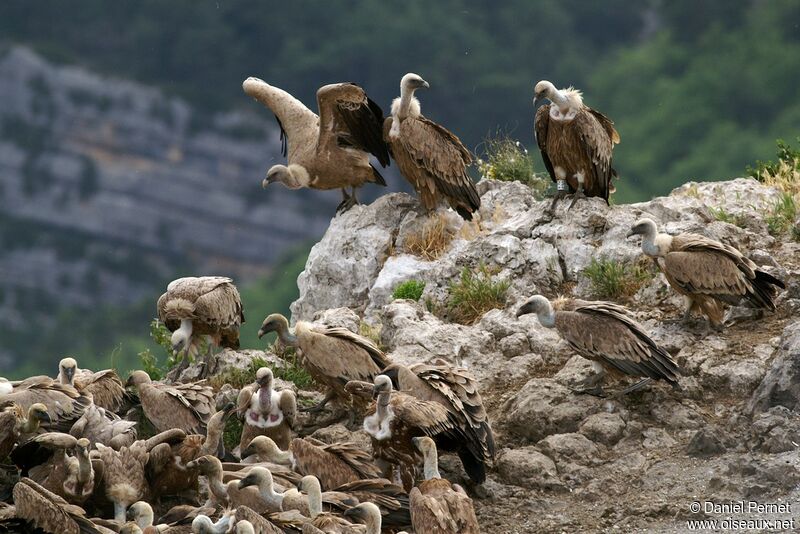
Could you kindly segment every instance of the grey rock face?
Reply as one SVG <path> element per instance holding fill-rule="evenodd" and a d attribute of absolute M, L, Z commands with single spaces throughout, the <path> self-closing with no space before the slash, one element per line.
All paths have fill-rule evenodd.
<path fill-rule="evenodd" d="M 523 447 L 516 449 L 503 449 L 498 455 L 496 462 L 497 471 L 501 478 L 508 483 L 527 488 L 546 490 L 565 490 L 564 484 L 560 481 L 555 463 L 552 459 L 533 447 Z"/>
<path fill-rule="evenodd" d="M 776 355 L 768 372 L 753 394 L 748 406 L 751 412 L 762 412 L 776 406 L 782 406 L 796 411 L 800 410 L 800 321 L 797 321 L 786 327 L 782 335 Z"/>

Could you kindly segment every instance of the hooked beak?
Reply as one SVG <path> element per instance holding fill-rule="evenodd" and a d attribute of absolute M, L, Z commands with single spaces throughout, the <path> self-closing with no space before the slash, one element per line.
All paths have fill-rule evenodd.
<path fill-rule="evenodd" d="M 126 513 L 126 518 L 130 521 L 134 521 L 135 519 L 135 514 L 132 508 L 128 508 L 128 509 Z"/>
<path fill-rule="evenodd" d="M 268 175 L 265 179 L 262 180 L 262 188 L 266 188 L 271 184 L 277 181 L 277 180 L 278 179 L 273 176 Z"/>
<path fill-rule="evenodd" d="M 252 486 L 256 484 L 255 480 L 249 476 L 247 476 L 239 481 L 238 486 L 239 489 L 243 489 L 243 488 Z"/>
<path fill-rule="evenodd" d="M 626 238 L 629 238 L 633 236 L 638 235 L 638 232 L 634 231 L 636 230 L 632 228 L 626 235 Z"/>
<path fill-rule="evenodd" d="M 257 335 L 260 340 L 266 333 L 263 329 L 262 327 L 260 330 L 259 328 Z"/>
<path fill-rule="evenodd" d="M 422 88 L 430 88 L 430 86 L 428 82 L 424 80 L 422 80 L 421 85 Z"/>
<path fill-rule="evenodd" d="M 518 309 L 516 313 L 516 317 L 519 318 L 520 316 L 528 314 L 533 313 L 533 307 L 531 303 L 525 303 Z"/>
<path fill-rule="evenodd" d="M 240 455 L 242 459 L 253 455 L 257 452 L 253 449 L 252 445 L 248 445 L 245 449 L 240 452 Z"/>
<path fill-rule="evenodd" d="M 186 462 L 185 467 L 188 469 L 192 469 L 198 466 L 198 465 L 197 461 L 191 461 L 187 463 Z"/>
<path fill-rule="evenodd" d="M 41 423 L 51 424 L 52 420 L 48 412 L 44 412 L 39 415 L 40 424 Z"/>
<path fill-rule="evenodd" d="M 347 509 L 343 514 L 344 517 L 356 519 L 360 517 L 360 509 L 353 507 L 354 508 Z"/>

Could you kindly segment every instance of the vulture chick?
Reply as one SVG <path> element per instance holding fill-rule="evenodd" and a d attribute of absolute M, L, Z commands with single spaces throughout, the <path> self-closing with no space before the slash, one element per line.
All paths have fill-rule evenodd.
<path fill-rule="evenodd" d="M 68 432 L 74 423 L 82 416 L 84 411 L 92 402 L 91 396 L 77 390 L 71 386 L 63 384 L 49 377 L 43 376 L 35 376 L 16 383 L 10 393 L 0 396 L 0 405 L 12 402 L 20 406 L 22 410 L 29 410 L 33 404 L 41 404 L 46 405 L 50 421 L 41 426 L 49 431 Z"/>
<path fill-rule="evenodd" d="M 574 299 L 559 299 L 551 303 L 545 296 L 537 295 L 530 298 L 517 312 L 517 317 L 534 312 L 542 326 L 556 329 L 561 337 L 581 356 L 592 361 L 597 374 L 591 381 L 598 381 L 594 388 L 585 392 L 603 396 L 602 378 L 606 370 L 619 378 L 624 375 L 646 378 L 623 392 L 624 394 L 635 390 L 653 379 L 666 381 L 677 388 L 680 370 L 667 351 L 649 337 L 642 326 L 632 318 L 624 307 L 609 302 L 593 302 Z"/>
<path fill-rule="evenodd" d="M 329 390 L 321 403 L 307 411 L 318 412 L 332 399 L 347 399 L 351 397 L 345 390 L 345 385 L 352 380 L 373 380 L 391 361 L 372 341 L 345 328 L 317 326 L 300 320 L 295 326 L 294 334 L 290 333 L 288 320 L 282 314 L 272 314 L 265 319 L 258 333 L 259 338 L 269 332 L 277 332 L 279 338 L 283 344 L 302 350 L 302 364 L 316 381 L 327 386 Z M 351 420 L 355 420 L 357 410 L 350 410 Z"/>
<path fill-rule="evenodd" d="M 271 438 L 281 449 L 286 450 L 289 445 L 297 411 L 297 407 L 295 394 L 290 390 L 286 389 L 280 392 L 273 390 L 273 373 L 271 369 L 266 367 L 262 367 L 257 370 L 256 377 L 256 383 L 241 389 L 238 398 L 238 407 L 239 413 L 244 415 L 244 423 L 239 446 L 240 453 L 248 446 L 255 436 L 265 436 Z"/>
<path fill-rule="evenodd" d="M 552 102 L 538 108 L 535 115 L 535 137 L 546 168 L 553 182 L 557 184 L 557 192 L 549 209 L 554 209 L 556 201 L 571 192 L 574 196 L 569 208 L 582 196 L 601 197 L 608 203 L 609 194 L 616 191 L 611 179 L 618 175 L 611 165 L 613 145 L 620 142 L 620 138 L 610 119 L 601 113 L 584 105 L 581 92 L 573 88 L 558 90 L 550 81 L 539 81 L 535 87 L 534 108 L 538 101 L 546 99 Z"/>
<path fill-rule="evenodd" d="M 37 436 L 16 448 L 11 455 L 11 459 L 20 469 L 23 475 L 28 477 L 49 491 L 74 504 L 82 504 L 93 494 L 95 483 L 95 474 L 89 454 L 90 444 L 86 438 L 77 439 L 69 434 L 49 432 Z M 67 455 L 68 451 L 72 452 L 73 456 Z"/>
<path fill-rule="evenodd" d="M 409 495 L 411 520 L 415 531 L 428 534 L 479 534 L 479 527 L 471 498 L 459 487 L 440 477 L 438 469 L 438 454 L 434 441 L 427 437 L 414 438 L 415 445 L 424 456 L 424 481 L 410 491 Z"/>
<path fill-rule="evenodd" d="M 126 393 L 124 385 L 115 370 L 109 369 L 96 372 L 85 369 L 78 369 L 76 359 L 68 357 L 59 361 L 59 372 L 57 378 L 60 383 L 74 387 L 79 391 L 91 396 L 96 405 L 111 412 L 118 412 L 122 407 L 125 401 Z"/>
<path fill-rule="evenodd" d="M 188 433 L 199 433 L 204 427 L 214 410 L 215 404 L 213 389 L 203 381 L 192 383 L 170 385 L 152 381 L 146 372 L 139 370 L 132 373 L 127 382 L 127 386 L 132 386 L 137 390 L 144 413 L 147 418 L 159 432 L 174 428 L 178 428 Z"/>
<path fill-rule="evenodd" d="M 158 300 L 157 306 L 159 319 L 172 332 L 171 345 L 176 355 L 183 353 L 181 364 L 172 371 L 172 376 L 177 379 L 188 365 L 190 350 L 196 353 L 201 339 L 205 337 L 208 344 L 208 350 L 200 377 L 212 375 L 216 367 L 213 357 L 213 346 L 235 349 L 239 349 L 239 331 L 241 324 L 245 322 L 240 295 L 231 278 L 217 276 L 206 276 L 204 277 L 186 277 L 174 280 L 168 285 L 167 290 Z"/>
<path fill-rule="evenodd" d="M 377 399 L 375 412 L 364 419 L 363 428 L 371 437 L 373 454 L 387 477 L 408 491 L 413 485 L 416 473 L 416 461 L 417 451 L 412 442 L 412 437 L 423 436 L 436 436 L 442 433 L 450 434 L 454 440 L 457 435 L 457 421 L 444 405 L 438 402 L 422 400 L 405 393 L 393 391 L 391 379 L 385 375 L 378 375 L 375 379 L 371 394 Z M 365 390 L 361 383 L 353 381 L 346 386 L 350 392 L 363 394 Z"/>
<path fill-rule="evenodd" d="M 259 436 L 253 440 L 243 455 L 256 455 L 260 459 L 281 464 L 287 460 L 294 470 L 303 475 L 315 475 L 324 490 L 332 490 L 349 482 L 364 479 L 377 478 L 380 474 L 378 468 L 373 464 L 371 456 L 354 443 L 350 442 L 327 444 L 313 438 L 294 438 L 288 452 L 280 451 L 272 440 L 264 436 Z"/>
<path fill-rule="evenodd" d="M 22 518 L 35 527 L 49 534 L 103 534 L 108 531 L 100 529 L 87 518 L 84 510 L 78 506 L 69 504 L 65 500 L 28 478 L 23 478 L 15 486 L 13 490 L 13 498 L 17 517 Z"/>
<path fill-rule="evenodd" d="M 383 136 L 401 173 L 411 184 L 417 192 L 426 210 L 431 211 L 437 208 L 440 202 L 445 201 L 466 220 L 472 220 L 472 214 L 480 208 L 481 200 L 474 184 L 467 174 L 467 169 L 472 162 L 472 155 L 456 135 L 422 115 L 419 100 L 413 96 L 418 88 L 428 88 L 429 84 L 417 74 L 407 73 L 401 80 L 400 88 L 401 96 L 393 101 L 390 116 L 384 121 Z"/>
<path fill-rule="evenodd" d="M 458 423 L 456 440 L 451 433 L 438 435 L 435 439 L 439 448 L 456 452 L 459 456 L 466 472 L 472 481 L 477 484 L 482 484 L 486 477 L 486 464 L 495 457 L 495 441 L 478 387 L 477 381 L 467 369 L 452 366 L 443 361 L 433 365 L 419 363 L 408 367 L 398 364 L 393 364 L 384 369 L 383 373 L 391 378 L 396 389 L 422 400 L 437 402 L 444 405 Z"/>
<path fill-rule="evenodd" d="M 122 419 L 114 413 L 92 403 L 86 409 L 81 417 L 70 429 L 69 434 L 77 438 L 87 438 L 92 446 L 96 443 L 100 443 L 118 450 L 122 446 L 129 446 L 137 439 L 136 422 Z"/>
<path fill-rule="evenodd" d="M 0 411 L 0 460 L 8 457 L 15 445 L 26 440 L 38 432 L 42 424 L 48 425 L 51 420 L 46 406 L 42 403 L 31 404 L 26 411 L 19 405 L 14 403 Z"/>
<path fill-rule="evenodd" d="M 379 106 L 369 99 L 362 88 L 352 83 L 340 83 L 323 86 L 316 92 L 319 117 L 287 92 L 251 76 L 243 84 L 244 91 L 272 111 L 276 116 L 281 132 L 283 155 L 288 157 L 287 165 L 275 165 L 269 169 L 262 183 L 263 188 L 278 181 L 290 189 L 310 188 L 320 190 L 341 189 L 344 198 L 336 212 L 344 211 L 357 204 L 356 189 L 366 183 L 386 184 L 382 176 L 370 163 L 370 154 L 376 157 L 383 168 L 390 164 L 388 149 L 380 136 L 384 113 Z"/>
<path fill-rule="evenodd" d="M 685 233 L 674 236 L 658 232 L 656 222 L 644 217 L 633 225 L 627 236 L 642 235 L 642 251 L 654 260 L 672 287 L 686 298 L 685 320 L 693 312 L 704 314 L 715 326 L 722 323 L 725 304 L 736 305 L 744 302 L 755 308 L 776 311 L 775 300 L 779 289 L 785 289 L 784 282 L 761 270 L 737 249 L 701 235 Z"/>

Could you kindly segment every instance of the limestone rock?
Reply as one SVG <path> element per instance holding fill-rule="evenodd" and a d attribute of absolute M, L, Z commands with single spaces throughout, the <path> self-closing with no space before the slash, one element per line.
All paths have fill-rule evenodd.
<path fill-rule="evenodd" d="M 624 432 L 626 424 L 620 415 L 615 413 L 600 412 L 602 413 L 593 414 L 586 418 L 581 424 L 579 429 L 580 433 L 593 441 L 610 447 L 617 443 L 621 438 Z"/>
<path fill-rule="evenodd" d="M 556 466 L 553 460 L 532 446 L 515 449 L 504 449 L 499 452 L 495 463 L 499 476 L 507 483 L 527 488 L 546 490 L 563 490 L 564 486 L 559 478 Z"/>
<path fill-rule="evenodd" d="M 785 328 L 781 337 L 780 344 L 775 357 L 769 370 L 751 397 L 748 407 L 751 412 L 761 412 L 775 406 L 783 406 L 792 410 L 800 411 L 800 321 L 796 321 Z"/>

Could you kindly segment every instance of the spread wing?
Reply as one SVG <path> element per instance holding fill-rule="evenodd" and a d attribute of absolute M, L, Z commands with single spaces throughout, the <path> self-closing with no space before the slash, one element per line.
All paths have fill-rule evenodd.
<path fill-rule="evenodd" d="M 557 182 L 552 163 L 547 152 L 547 136 L 550 117 L 549 115 L 551 103 L 539 107 L 535 115 L 534 128 L 535 137 L 545 166 L 553 182 Z"/>
<path fill-rule="evenodd" d="M 57 532 L 65 534 L 100 534 L 100 530 L 86 517 L 83 509 L 77 506 L 68 504 L 65 500 L 46 489 L 29 478 L 23 478 L 14 486 L 13 495 L 17 516 L 46 532 Z"/>
<path fill-rule="evenodd" d="M 387 147 L 382 135 L 382 127 L 384 118 L 382 109 L 368 97 L 363 89 L 354 83 L 339 83 L 324 86 L 317 91 L 317 99 L 320 116 L 320 136 L 319 145 L 324 147 L 323 136 L 334 135 L 339 146 L 356 148 L 374 155 L 383 167 L 388 166 L 390 161 Z M 387 185 L 382 180 L 380 185 Z"/>
<path fill-rule="evenodd" d="M 623 307 L 610 303 L 577 301 L 573 311 L 559 311 L 556 316 L 556 327 L 560 333 L 576 351 L 588 358 L 605 363 L 625 374 L 675 382 L 680 371 L 670 355 L 650 338 L 638 323 L 631 318 Z"/>
<path fill-rule="evenodd" d="M 125 389 L 121 380 L 115 370 L 111 369 L 94 372 L 87 370 L 82 370 L 75 376 L 74 381 L 76 389 L 90 393 L 95 404 L 100 407 L 111 412 L 117 412 L 123 404 L 125 397 Z"/>

